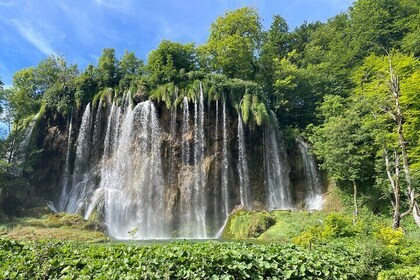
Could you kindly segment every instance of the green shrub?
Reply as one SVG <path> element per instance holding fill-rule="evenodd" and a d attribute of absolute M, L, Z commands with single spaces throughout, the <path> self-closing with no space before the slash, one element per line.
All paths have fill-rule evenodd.
<path fill-rule="evenodd" d="M 374 233 L 374 236 L 384 244 L 384 245 L 392 247 L 398 245 L 402 243 L 404 239 L 404 233 L 402 229 L 401 228 L 395 229 L 394 229 L 390 227 L 385 227 L 387 228 L 380 228 L 378 232 Z"/>
<path fill-rule="evenodd" d="M 317 225 L 309 227 L 299 235 L 291 240 L 296 244 L 306 246 L 310 246 L 311 244 L 323 242 L 330 240 L 334 238 L 347 237 L 354 236 L 356 232 L 350 217 L 344 214 L 338 213 L 331 213 L 324 220 L 321 225 Z"/>
<path fill-rule="evenodd" d="M 420 266 L 416 266 L 418 267 L 409 267 L 394 269 L 387 271 L 383 271 L 378 274 L 378 280 L 420 280 Z"/>
<path fill-rule="evenodd" d="M 351 218 L 347 215 L 340 213 L 330 213 L 325 220 L 324 224 L 324 228 L 322 234 L 325 237 L 347 237 L 352 236 L 355 234 L 355 230 L 353 226 Z"/>

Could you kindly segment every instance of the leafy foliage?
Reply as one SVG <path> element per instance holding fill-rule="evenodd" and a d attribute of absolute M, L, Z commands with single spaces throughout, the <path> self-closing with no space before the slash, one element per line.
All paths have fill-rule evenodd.
<path fill-rule="evenodd" d="M 275 244 L 267 245 L 255 245 L 248 243 L 225 243 L 213 242 L 197 243 L 179 242 L 149 246 L 121 245 L 85 245 L 76 243 L 56 242 L 24 243 L 1 239 L 0 244 L 0 277 L 17 279 L 38 278 L 71 278 L 76 277 L 80 279 L 90 278 L 125 279 L 144 278 L 151 279 L 170 278 L 235 279 L 279 278 L 284 279 L 359 279 L 357 260 L 359 255 L 338 247 L 322 248 L 310 251 L 299 247 Z"/>
<path fill-rule="evenodd" d="M 224 17 L 220 17 L 211 25 L 210 34 L 207 44 L 203 47 L 203 52 L 208 58 L 212 69 L 218 71 L 230 78 L 237 78 L 247 80 L 251 80 L 256 77 L 257 72 L 256 57 L 256 53 L 262 41 L 262 35 L 260 19 L 256 10 L 249 8 L 243 8 L 226 13 Z"/>
<path fill-rule="evenodd" d="M 150 74 L 150 80 L 152 84 L 161 84 L 171 82 L 179 82 L 187 72 L 194 71 L 196 62 L 194 44 L 189 44 L 183 45 L 181 44 L 165 40 L 160 43 L 157 49 L 151 52 L 148 59 L 148 70 Z"/>
<path fill-rule="evenodd" d="M 418 267 L 410 267 L 398 268 L 387 271 L 380 272 L 378 276 L 378 280 L 419 280 L 420 278 L 420 267 L 416 266 Z"/>

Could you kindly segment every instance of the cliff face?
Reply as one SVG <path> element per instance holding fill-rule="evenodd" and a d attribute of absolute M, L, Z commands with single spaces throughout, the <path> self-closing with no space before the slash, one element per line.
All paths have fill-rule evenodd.
<path fill-rule="evenodd" d="M 62 115 L 47 111 L 45 115 L 37 126 L 36 143 L 37 148 L 42 150 L 42 158 L 37 165 L 32 175 L 31 180 L 34 184 L 38 193 L 50 200 L 54 199 L 59 191 L 58 186 L 63 173 L 64 164 L 66 156 L 69 134 L 70 132 L 74 138 L 80 126 L 81 118 L 83 111 L 79 110 L 74 110 L 72 121 L 72 124 L 74 128 L 71 132 L 69 129 L 69 120 L 64 118 Z"/>
<path fill-rule="evenodd" d="M 71 120 L 66 120 L 61 117 L 47 114 L 39 126 L 38 146 L 43 148 L 43 160 L 34 173 L 39 192 L 55 202 L 59 211 L 79 212 L 87 217 L 94 211 L 101 213 L 111 235 L 121 238 L 127 238 L 127 232 L 134 228 L 143 228 L 140 238 L 165 237 L 208 237 L 217 236 L 231 211 L 237 207 L 256 209 L 301 207 L 308 204 L 309 193 L 314 191 L 307 184 L 319 184 L 316 191 L 318 195 L 322 194 L 321 182 L 311 182 L 305 157 L 297 142 L 286 150 L 279 129 L 273 125 L 249 127 L 242 124 L 242 134 L 240 127 L 241 120 L 234 109 L 220 101 L 204 102 L 202 96 L 196 103 L 186 100 L 176 108 L 168 109 L 164 103 L 141 102 L 134 106 L 127 99 L 119 106 L 104 100 L 93 107 L 89 104 L 86 110 L 74 111 Z"/>

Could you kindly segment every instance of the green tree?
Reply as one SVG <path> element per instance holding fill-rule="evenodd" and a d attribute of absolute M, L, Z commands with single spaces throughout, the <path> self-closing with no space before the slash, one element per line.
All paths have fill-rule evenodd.
<path fill-rule="evenodd" d="M 274 77 L 274 92 L 270 97 L 272 106 L 276 114 L 280 119 L 282 123 L 299 127 L 304 128 L 310 123 L 316 122 L 316 113 L 315 109 L 322 99 L 326 76 L 315 66 L 310 66 L 306 68 L 300 68 L 293 62 L 297 53 L 293 50 L 287 57 L 276 61 Z"/>
<path fill-rule="evenodd" d="M 99 80 L 97 76 L 98 72 L 93 65 L 90 64 L 81 75 L 77 76 L 74 81 L 76 89 L 75 96 L 76 105 L 81 106 L 79 105 L 86 104 L 91 101 L 93 97 L 97 92 L 99 87 L 98 80 Z"/>
<path fill-rule="evenodd" d="M 174 82 L 178 83 L 182 78 L 185 73 L 195 70 L 197 65 L 194 44 L 182 44 L 165 40 L 163 40 L 157 49 L 151 52 L 148 58 L 147 68 L 149 72 L 150 78 L 152 84 L 162 84 L 170 82 Z"/>
<path fill-rule="evenodd" d="M 407 16 L 400 20 L 398 23 L 401 27 L 407 30 L 403 37 L 402 42 L 401 48 L 407 53 L 411 53 L 418 57 L 420 56 L 420 2 L 415 0 L 402 0 L 401 3 L 402 6 L 406 11 Z"/>
<path fill-rule="evenodd" d="M 130 88 L 132 82 L 136 80 L 136 78 L 140 76 L 142 74 L 142 70 L 144 65 L 143 61 L 138 59 L 135 55 L 134 52 L 128 52 L 126 49 L 119 63 L 119 68 L 121 80 L 119 81 L 119 85 L 121 89 L 126 89 Z"/>
<path fill-rule="evenodd" d="M 412 56 L 407 56 L 396 51 L 386 56 L 380 56 L 372 55 L 366 58 L 364 64 L 355 72 L 355 79 L 359 84 L 355 91 L 364 108 L 369 109 L 369 114 L 365 115 L 363 122 L 373 134 L 379 162 L 382 162 L 382 174 L 386 174 L 393 198 L 394 221 L 393 228 L 399 227 L 401 218 L 411 213 L 420 227 L 420 221 L 416 199 L 416 190 L 413 181 L 417 181 L 412 170 L 413 165 L 419 159 L 415 154 L 418 144 L 418 138 L 417 133 L 413 133 L 413 129 L 418 131 L 419 103 L 418 93 L 420 88 L 414 80 L 419 77 L 420 62 Z M 406 188 L 407 202 L 407 209 L 402 212 L 401 191 L 402 186 Z"/>
<path fill-rule="evenodd" d="M 269 30 L 265 34 L 261 51 L 259 62 L 261 81 L 264 86 L 264 90 L 270 95 L 273 91 L 274 77 L 275 59 L 280 59 L 285 57 L 288 53 L 289 41 L 290 35 L 288 31 L 288 26 L 285 20 L 279 15 L 275 15 L 273 18 L 273 22 Z"/>
<path fill-rule="evenodd" d="M 100 88 L 113 87 L 117 85 L 119 80 L 118 71 L 119 62 L 116 58 L 115 53 L 115 49 L 111 48 L 104 48 L 101 57 L 99 58 L 98 65 L 96 69 L 97 73 L 96 75 L 98 80 L 98 84 Z"/>
<path fill-rule="evenodd" d="M 79 73 L 77 65 L 68 65 L 63 56 L 51 56 L 39 63 L 36 69 L 37 80 L 42 95 L 43 102 L 47 107 L 48 109 L 55 110 L 63 115 L 68 115 L 74 102 L 75 84 L 74 82 Z"/>
<path fill-rule="evenodd" d="M 351 31 L 355 39 L 353 46 L 357 51 L 359 59 L 364 57 L 370 52 L 374 52 L 377 54 L 382 54 L 384 49 L 389 50 L 393 48 L 400 48 L 402 40 L 405 34 L 410 31 L 410 26 L 407 25 L 407 19 L 412 20 L 414 15 L 418 20 L 419 6 L 418 1 L 384 0 L 360 0 L 355 2 L 353 6 L 350 10 L 351 26 Z"/>
<path fill-rule="evenodd" d="M 324 25 L 321 22 L 309 23 L 305 21 L 304 24 L 301 25 L 294 30 L 290 35 L 289 50 L 291 51 L 295 50 L 298 54 L 303 54 L 305 48 L 308 43 L 311 42 L 311 38 L 313 33 L 319 28 Z"/>
<path fill-rule="evenodd" d="M 312 126 L 307 129 L 310 131 L 310 139 L 313 144 L 314 151 L 318 158 L 322 161 L 321 168 L 327 171 L 330 176 L 337 181 L 342 182 L 351 182 L 353 189 L 354 213 L 354 219 L 355 221 L 358 213 L 357 193 L 358 191 L 358 182 L 363 182 L 374 171 L 371 163 L 371 154 L 367 146 L 369 139 L 369 134 L 363 130 L 359 113 L 352 105 L 351 100 L 335 95 L 327 95 L 318 110 L 325 121 L 318 126 Z"/>
<path fill-rule="evenodd" d="M 39 110 L 41 102 L 40 88 L 36 77 L 36 70 L 34 67 L 30 67 L 21 70 L 15 73 L 13 77 L 13 87 L 12 92 L 8 98 L 9 105 L 12 109 L 11 110 L 12 118 L 19 124 L 26 117 L 34 114 Z"/>
<path fill-rule="evenodd" d="M 210 32 L 210 36 L 207 43 L 204 47 L 210 60 L 210 64 L 213 70 L 224 74 L 230 78 L 238 78 L 246 80 L 253 80 L 256 76 L 258 70 L 257 63 L 258 54 L 262 41 L 262 30 L 259 16 L 256 10 L 251 8 L 243 8 L 228 12 L 222 17 L 220 17 L 211 25 Z"/>

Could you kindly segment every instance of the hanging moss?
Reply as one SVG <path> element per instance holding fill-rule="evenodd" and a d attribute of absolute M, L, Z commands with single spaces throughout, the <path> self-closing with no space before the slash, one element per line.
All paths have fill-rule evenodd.
<path fill-rule="evenodd" d="M 150 100 L 154 100 L 158 102 L 164 102 L 166 105 L 168 109 L 172 107 L 174 100 L 173 98 L 175 93 L 175 84 L 171 82 L 172 83 L 167 83 L 159 86 L 151 91 L 150 94 L 149 98 Z"/>
<path fill-rule="evenodd" d="M 263 103 L 258 103 L 255 108 L 254 114 L 256 122 L 257 125 L 260 126 L 264 123 L 264 121 L 268 120 L 268 113 L 266 105 Z"/>
<path fill-rule="evenodd" d="M 249 118 L 251 109 L 251 103 L 252 105 L 251 98 L 252 98 L 250 94 L 245 94 L 241 102 L 241 110 L 243 122 L 246 123 L 244 124 L 248 123 Z"/>

